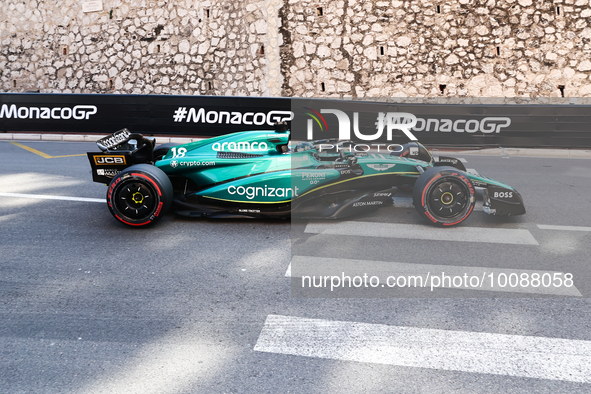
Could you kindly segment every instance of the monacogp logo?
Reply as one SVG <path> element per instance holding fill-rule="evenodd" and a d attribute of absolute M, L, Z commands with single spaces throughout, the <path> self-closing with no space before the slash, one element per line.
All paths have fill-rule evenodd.
<path fill-rule="evenodd" d="M 507 117 L 485 117 L 479 120 L 477 119 L 461 119 L 453 120 L 449 119 L 421 118 L 417 118 L 417 122 L 412 131 L 457 132 L 461 133 L 464 132 L 471 133 L 480 132 L 484 134 L 500 133 L 502 129 L 511 125 L 511 118 Z"/>
<path fill-rule="evenodd" d="M 90 116 L 96 114 L 98 110 L 96 106 L 92 105 L 79 105 L 72 107 L 56 107 L 52 108 L 46 107 L 18 107 L 14 104 L 10 105 L 4 103 L 0 109 L 0 118 L 31 119 L 43 119 L 66 120 L 70 119 L 81 120 L 88 120 Z"/>
<path fill-rule="evenodd" d="M 272 126 L 276 123 L 283 122 L 288 122 L 292 120 L 295 114 L 291 111 L 274 110 L 267 112 L 246 112 L 244 113 L 236 111 L 219 111 L 213 110 L 207 111 L 203 108 L 196 109 L 194 108 L 187 109 L 187 107 L 178 107 L 173 114 L 173 122 L 186 122 L 214 124 L 257 125 L 265 125 Z"/>

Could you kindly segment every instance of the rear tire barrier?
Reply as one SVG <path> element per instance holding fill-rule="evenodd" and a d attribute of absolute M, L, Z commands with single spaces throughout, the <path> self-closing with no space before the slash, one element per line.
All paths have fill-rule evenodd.
<path fill-rule="evenodd" d="M 474 186 L 468 177 L 461 171 L 452 167 L 434 167 L 427 170 L 420 175 L 413 188 L 413 204 L 420 215 L 433 224 L 439 226 L 453 226 L 458 224 L 465 220 L 472 212 L 475 204 L 475 197 Z"/>
<path fill-rule="evenodd" d="M 120 222 L 127 225 L 137 227 L 147 226 L 159 220 L 171 206 L 173 195 L 173 189 L 169 178 L 163 171 L 156 167 L 146 164 L 138 164 L 127 168 L 114 177 L 109 186 L 107 193 L 107 201 L 110 212 Z"/>

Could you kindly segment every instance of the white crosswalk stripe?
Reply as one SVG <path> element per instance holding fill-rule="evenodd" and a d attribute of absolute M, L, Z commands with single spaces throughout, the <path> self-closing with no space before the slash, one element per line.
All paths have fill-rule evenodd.
<path fill-rule="evenodd" d="M 587 232 L 591 232 L 591 227 L 577 226 L 573 226 L 551 225 L 542 225 L 538 224 L 537 226 L 539 229 L 546 230 L 568 231 L 576 231 Z"/>
<path fill-rule="evenodd" d="M 347 361 L 446 370 L 587 383 L 591 383 L 591 341 L 462 331 L 457 331 L 326 320 L 276 315 L 269 315 L 254 347 L 254 351 Z"/>
<path fill-rule="evenodd" d="M 368 222 L 358 221 L 341 221 L 339 222 L 312 222 L 307 224 L 305 233 L 327 234 L 334 235 L 379 237 L 386 238 L 417 239 L 437 240 L 442 241 L 473 242 L 526 245 L 539 245 L 531 233 L 526 229 L 487 228 L 481 227 L 457 227 L 442 229 L 424 225 Z"/>
<path fill-rule="evenodd" d="M 591 383 L 591 341 L 544 337 L 447 330 L 319 319 L 277 315 L 269 315 L 255 345 L 254 351 L 296 356 L 355 362 L 505 376 L 583 383 Z M 434 275 L 454 277 L 478 277 L 484 280 L 482 286 L 452 286 L 450 282 L 444 282 L 440 287 L 461 289 L 459 294 L 469 297 L 479 291 L 583 297 L 575 285 L 554 287 L 548 283 L 524 286 L 499 286 L 498 282 L 487 281 L 491 276 L 497 279 L 501 275 L 519 278 L 521 274 L 543 278 L 565 277 L 562 272 L 506 268 L 443 265 L 345 259 L 339 258 L 293 255 L 284 276 L 298 279 L 291 282 L 296 287 L 303 275 L 322 277 L 345 274 L 349 276 L 376 275 L 382 280 L 389 275 L 430 277 Z M 540 245 L 531 232 L 542 237 L 543 232 L 528 229 L 476 227 L 435 228 L 423 225 L 370 222 L 309 222 L 303 231 L 308 234 L 354 237 L 374 237 L 514 245 L 524 251 L 535 250 L 529 247 Z M 591 232 L 591 227 L 542 225 L 536 225 L 539 230 Z M 394 206 L 400 208 L 414 208 L 411 196 L 401 193 L 393 198 Z M 474 210 L 482 210 L 481 203 Z M 470 173 L 478 173 L 472 169 L 468 169 Z"/>

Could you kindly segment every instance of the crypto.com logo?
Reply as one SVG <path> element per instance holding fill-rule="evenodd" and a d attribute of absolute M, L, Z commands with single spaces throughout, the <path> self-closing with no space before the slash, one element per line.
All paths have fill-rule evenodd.
<path fill-rule="evenodd" d="M 388 140 L 392 140 L 393 130 L 400 130 L 412 141 L 418 140 L 412 133 L 410 129 L 416 125 L 417 119 L 415 115 L 403 112 L 396 112 L 378 113 L 376 124 L 377 133 L 369 135 L 362 134 L 359 130 L 359 112 L 353 112 L 353 133 L 358 140 L 367 141 L 373 141 L 379 139 L 386 128 L 386 136 Z M 307 125 L 307 140 L 313 140 L 313 121 L 315 120 L 320 127 L 322 131 L 324 130 L 320 121 L 321 119 L 328 131 L 328 126 L 321 114 L 332 114 L 336 116 L 339 124 L 339 140 L 351 140 L 351 122 L 349 117 L 344 111 L 333 109 L 321 109 L 319 113 L 309 108 L 304 108 L 313 112 L 316 116 L 310 113 L 305 113 L 313 118 L 308 120 Z"/>

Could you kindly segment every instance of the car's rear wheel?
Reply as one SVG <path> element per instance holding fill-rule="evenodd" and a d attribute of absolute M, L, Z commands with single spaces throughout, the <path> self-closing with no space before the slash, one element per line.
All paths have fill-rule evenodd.
<path fill-rule="evenodd" d="M 173 196 L 173 189 L 169 178 L 163 171 L 156 167 L 146 164 L 139 164 L 127 168 L 113 178 L 109 186 L 107 194 L 107 201 L 110 212 L 115 218 L 126 225 L 139 227 L 149 225 L 159 220 L 170 207 Z"/>
<path fill-rule="evenodd" d="M 469 216 L 474 208 L 475 200 L 474 186 L 464 173 L 452 167 L 434 167 L 429 169 L 420 175 L 413 188 L 413 202 L 416 209 L 420 215 L 433 224 L 441 226 L 451 226 L 459 224 Z"/>

